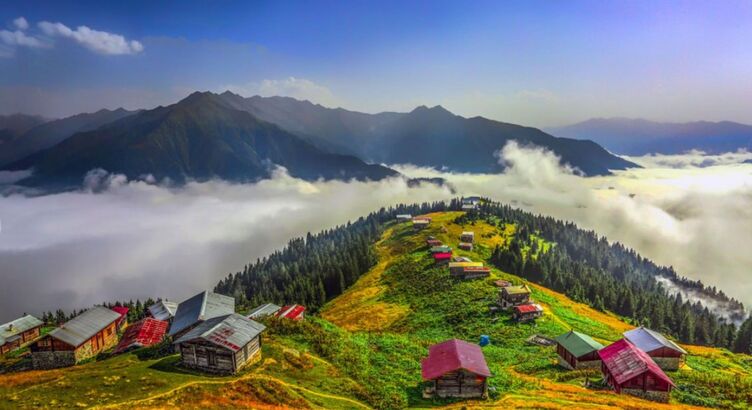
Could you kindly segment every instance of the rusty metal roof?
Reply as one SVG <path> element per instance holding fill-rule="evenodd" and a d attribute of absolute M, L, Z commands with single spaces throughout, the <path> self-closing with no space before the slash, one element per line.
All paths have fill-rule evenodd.
<path fill-rule="evenodd" d="M 264 325 L 241 315 L 233 313 L 233 314 L 221 316 L 209 319 L 200 324 L 173 343 L 177 344 L 188 342 L 199 339 L 229 349 L 234 352 L 236 352 L 241 349 L 266 329 Z"/>

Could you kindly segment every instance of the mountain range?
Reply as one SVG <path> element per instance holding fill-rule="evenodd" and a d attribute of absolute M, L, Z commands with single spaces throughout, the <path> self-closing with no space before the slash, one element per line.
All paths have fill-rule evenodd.
<path fill-rule="evenodd" d="M 292 176 L 305 179 L 378 180 L 398 173 L 379 164 L 411 164 L 460 172 L 483 173 L 504 170 L 494 153 L 511 140 L 552 150 L 563 162 L 589 175 L 598 175 L 637 165 L 611 154 L 594 142 L 554 137 L 534 128 L 494 121 L 480 117 L 466 118 L 454 114 L 441 107 L 419 107 L 408 113 L 365 114 L 340 108 L 334 109 L 285 97 L 244 97 L 231 93 L 197 92 L 174 104 L 141 111 L 102 110 L 92 114 L 82 114 L 37 125 L 14 138 L 0 158 L 1 169 L 14 171 L 32 169 L 34 174 L 18 183 L 22 185 L 65 189 L 77 186 L 88 171 L 98 168 L 136 178 L 149 174 L 160 180 L 167 178 L 177 183 L 215 178 L 241 182 L 254 181 L 269 177 L 275 165 L 284 166 Z"/>
<path fill-rule="evenodd" d="M 567 126 L 545 129 L 551 134 L 568 138 L 589 139 L 594 141 L 615 153 L 627 155 L 643 155 L 652 153 L 669 154 L 678 154 L 692 150 L 698 150 L 714 154 L 736 151 L 740 149 L 752 150 L 752 126 L 728 121 L 716 122 L 702 121 L 682 123 L 669 123 L 657 122 L 641 119 L 615 118 L 597 118 Z"/>

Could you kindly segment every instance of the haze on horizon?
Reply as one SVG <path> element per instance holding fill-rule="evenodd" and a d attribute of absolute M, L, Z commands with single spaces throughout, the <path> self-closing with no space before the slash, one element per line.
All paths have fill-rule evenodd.
<path fill-rule="evenodd" d="M 0 114 L 20 112 L 56 118 L 106 108 L 149 108 L 174 102 L 195 90 L 233 91 L 243 95 L 285 95 L 326 105 L 368 112 L 407 111 L 419 105 L 441 105 L 462 116 L 482 115 L 497 120 L 541 127 L 567 124 L 593 117 L 638 117 L 663 121 L 724 120 L 752 123 L 752 85 L 748 73 L 752 72 L 752 50 L 747 44 L 752 35 L 752 3 L 740 1 L 710 3 L 697 1 L 635 2 L 578 1 L 565 3 L 536 1 L 514 3 L 474 2 L 470 5 L 447 2 L 357 2 L 344 6 L 335 2 L 263 3 L 227 3 L 220 7 L 204 2 L 183 2 L 180 7 L 160 2 L 134 2 L 122 3 L 27 1 L 4 5 L 0 12 Z"/>

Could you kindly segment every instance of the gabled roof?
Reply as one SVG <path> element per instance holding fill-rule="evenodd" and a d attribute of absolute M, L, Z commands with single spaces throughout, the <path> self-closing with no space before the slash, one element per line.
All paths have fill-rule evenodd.
<path fill-rule="evenodd" d="M 452 255 L 452 253 L 451 252 L 445 253 L 447 252 L 442 252 L 438 253 L 434 253 L 433 255 L 434 259 L 439 260 L 447 260 L 451 259 Z"/>
<path fill-rule="evenodd" d="M 4 344 L 6 340 L 33 328 L 43 325 L 43 322 L 37 318 L 31 315 L 27 315 L 7 323 L 0 325 L 0 345 Z"/>
<path fill-rule="evenodd" d="M 430 380 L 435 379 L 449 372 L 463 369 L 478 375 L 486 377 L 492 377 L 480 346 L 456 339 L 452 339 L 429 347 L 429 356 L 421 361 L 422 373 L 423 380 Z"/>
<path fill-rule="evenodd" d="M 603 346 L 588 335 L 578 332 L 572 330 L 572 331 L 566 333 L 559 336 L 555 340 L 575 357 L 580 357 L 593 352 L 593 351 L 597 351 L 603 348 Z"/>
<path fill-rule="evenodd" d="M 234 313 L 234 298 L 212 292 L 204 291 L 180 303 L 176 311 L 174 319 L 169 332 L 171 336 L 201 321 L 229 314 Z"/>
<path fill-rule="evenodd" d="M 672 381 L 660 368 L 647 353 L 641 350 L 625 339 L 622 339 L 600 350 L 598 354 L 601 359 L 616 383 L 620 385 L 629 380 L 646 372 L 651 372 L 657 377 L 674 386 Z"/>
<path fill-rule="evenodd" d="M 460 236 L 474 236 L 474 232 L 470 231 L 466 231 L 462 232 Z"/>
<path fill-rule="evenodd" d="M 161 300 L 148 307 L 149 312 L 155 319 L 160 320 L 166 321 L 170 319 L 175 315 L 178 305 L 177 303 L 165 300 Z"/>
<path fill-rule="evenodd" d="M 299 319 L 306 309 L 304 306 L 295 304 L 296 305 L 289 305 L 283 306 L 280 310 L 276 315 L 276 317 L 285 318 L 296 320 Z"/>
<path fill-rule="evenodd" d="M 624 337 L 641 350 L 648 353 L 659 348 L 664 347 L 674 350 L 683 354 L 688 354 L 685 350 L 672 341 L 666 338 L 661 334 L 653 330 L 642 327 L 639 327 L 623 333 Z"/>
<path fill-rule="evenodd" d="M 509 286 L 502 288 L 502 292 L 504 292 L 511 295 L 518 294 L 528 294 L 531 292 L 528 286 L 526 285 L 519 285 L 517 286 Z"/>
<path fill-rule="evenodd" d="M 265 316 L 275 315 L 282 308 L 279 306 L 271 303 L 267 303 L 254 308 L 248 316 L 248 318 L 253 319 Z"/>
<path fill-rule="evenodd" d="M 526 304 L 522 305 L 514 306 L 514 309 L 519 313 L 524 313 L 541 312 L 543 311 L 542 307 L 536 304 Z"/>
<path fill-rule="evenodd" d="M 238 314 L 235 313 L 227 315 L 221 316 L 208 319 L 191 330 L 174 342 L 176 344 L 188 342 L 200 339 L 207 342 L 230 349 L 231 351 L 236 352 L 241 349 L 266 329 L 264 325 Z"/>
<path fill-rule="evenodd" d="M 129 312 L 129 308 L 121 306 L 115 306 L 110 309 L 112 310 L 120 315 L 120 319 L 124 319 L 128 313 Z"/>
<path fill-rule="evenodd" d="M 162 341 L 167 331 L 168 322 L 151 318 L 146 318 L 128 326 L 124 334 L 115 351 L 117 353 L 124 351 L 132 347 L 144 347 L 153 345 Z"/>
<path fill-rule="evenodd" d="M 430 248 L 429 252 L 434 253 L 447 253 L 447 252 L 451 253 L 452 249 L 451 247 L 445 245 L 441 245 L 439 246 L 435 246 Z"/>
<path fill-rule="evenodd" d="M 88 340 L 96 334 L 120 318 L 121 316 L 112 310 L 102 306 L 95 306 L 50 332 L 49 336 L 75 347 L 79 346 Z"/>

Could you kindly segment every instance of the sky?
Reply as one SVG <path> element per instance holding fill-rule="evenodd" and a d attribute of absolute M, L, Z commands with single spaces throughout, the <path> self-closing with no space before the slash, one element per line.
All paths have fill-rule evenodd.
<path fill-rule="evenodd" d="M 183 1 L 77 2 L 28 0 L 5 2 L 0 9 L 0 114 L 23 112 L 55 118 L 105 108 L 149 108 L 174 102 L 195 90 L 234 91 L 244 95 L 284 95 L 365 112 L 408 111 L 419 105 L 441 105 L 463 116 L 481 115 L 498 120 L 541 127 L 563 125 L 595 117 L 639 117 L 661 121 L 726 120 L 752 123 L 752 46 L 752 2 L 655 1 L 510 1 L 506 2 L 382 1 L 331 2 L 321 1 L 231 2 Z"/>

